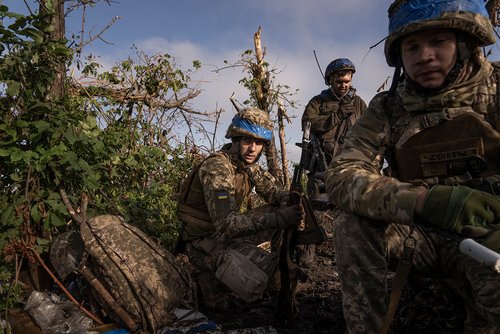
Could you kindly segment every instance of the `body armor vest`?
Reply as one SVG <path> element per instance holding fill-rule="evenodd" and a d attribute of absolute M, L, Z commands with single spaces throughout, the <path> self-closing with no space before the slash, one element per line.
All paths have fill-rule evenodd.
<path fill-rule="evenodd" d="M 183 222 L 182 235 L 183 239 L 187 241 L 206 236 L 211 234 L 216 231 L 208 212 L 208 208 L 205 201 L 204 192 L 199 176 L 199 168 L 206 160 L 215 156 L 210 156 L 202 161 L 198 166 L 194 168 L 186 179 L 182 184 L 178 202 L 177 213 L 178 218 Z M 235 200 L 236 209 L 239 210 L 243 202 L 251 190 L 251 179 L 245 168 L 237 168 L 234 178 Z"/>
<path fill-rule="evenodd" d="M 423 130 L 412 136 L 399 148 L 394 151 L 401 181 L 422 180 L 428 183 L 443 183 L 446 178 L 457 177 L 467 174 L 472 178 L 485 177 L 500 173 L 500 134 L 484 121 L 482 116 L 472 111 L 464 111 L 463 114 L 448 120 L 444 120 L 439 124 Z"/>
<path fill-rule="evenodd" d="M 492 116 L 500 113 L 498 100 L 500 97 L 493 85 L 498 78 L 500 71 L 495 65 L 495 73 L 474 88 L 469 89 L 465 94 L 475 94 L 474 99 L 470 106 L 444 107 L 440 110 L 419 114 L 405 111 L 403 101 L 399 95 L 393 97 L 391 102 L 386 102 L 386 109 L 391 129 L 391 138 L 387 153 L 387 159 L 391 168 L 391 175 L 407 182 L 422 181 L 431 185 L 436 184 L 465 184 L 472 180 L 500 174 L 500 133 L 491 124 Z M 496 95 L 496 99 L 490 98 Z"/>
<path fill-rule="evenodd" d="M 356 109 L 355 91 L 352 89 L 340 100 L 332 97 L 332 93 L 328 90 L 328 93 L 322 92 L 321 97 L 323 101 L 320 108 L 320 114 L 330 114 L 337 119 L 334 121 L 339 125 L 334 128 L 319 135 L 320 143 L 324 151 L 328 165 L 337 153 L 341 151 L 346 133 L 352 126 L 360 114 Z"/>

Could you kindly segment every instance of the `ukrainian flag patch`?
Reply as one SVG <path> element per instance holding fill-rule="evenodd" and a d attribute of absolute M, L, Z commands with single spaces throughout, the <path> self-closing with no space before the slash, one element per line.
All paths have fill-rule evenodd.
<path fill-rule="evenodd" d="M 229 195 L 230 194 L 226 191 L 224 191 L 216 193 L 216 198 L 219 200 L 223 200 L 228 199 Z"/>

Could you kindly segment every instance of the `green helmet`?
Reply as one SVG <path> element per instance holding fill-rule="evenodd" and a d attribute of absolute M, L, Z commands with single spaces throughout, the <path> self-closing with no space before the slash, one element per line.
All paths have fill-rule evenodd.
<path fill-rule="evenodd" d="M 228 128 L 225 136 L 226 138 L 249 137 L 257 138 L 266 141 L 268 144 L 272 139 L 273 124 L 270 119 L 268 113 L 256 108 L 247 108 L 249 109 L 244 109 L 234 116 L 231 123 Z"/>
<path fill-rule="evenodd" d="M 414 32 L 430 29 L 448 28 L 460 31 L 465 33 L 475 42 L 475 46 L 483 46 L 494 44 L 496 40 L 494 32 L 483 0 L 395 0 L 388 9 L 389 19 L 389 34 L 385 42 L 385 54 L 387 62 L 389 66 L 397 66 L 399 61 L 399 42 L 400 38 Z"/>

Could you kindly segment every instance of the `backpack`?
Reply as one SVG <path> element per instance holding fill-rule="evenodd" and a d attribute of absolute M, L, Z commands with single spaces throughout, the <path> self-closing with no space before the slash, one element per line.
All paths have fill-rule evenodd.
<path fill-rule="evenodd" d="M 164 326 L 172 322 L 174 318 L 170 313 L 190 291 L 192 287 L 189 273 L 173 255 L 158 245 L 149 237 L 138 228 L 126 223 L 122 217 L 111 215 L 102 215 L 87 220 L 80 225 L 80 231 L 86 251 L 90 256 L 88 265 L 115 300 L 128 314 L 139 330 L 148 333 L 157 333 Z M 110 318 L 118 323 L 123 323 L 123 317 L 112 311 L 117 308 L 97 297 L 98 302 L 108 314 Z"/>

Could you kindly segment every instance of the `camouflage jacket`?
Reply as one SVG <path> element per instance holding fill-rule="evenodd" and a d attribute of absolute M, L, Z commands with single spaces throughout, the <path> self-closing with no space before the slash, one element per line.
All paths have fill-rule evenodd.
<path fill-rule="evenodd" d="M 214 235 L 221 241 L 247 236 L 266 229 L 274 228 L 269 225 L 268 212 L 264 212 L 258 208 L 247 210 L 243 204 L 245 200 L 253 189 L 269 204 L 279 205 L 280 195 L 285 190 L 270 173 L 266 171 L 257 163 L 246 165 L 239 158 L 234 145 L 228 144 L 221 151 L 209 157 L 203 161 L 195 173 L 186 197 L 182 203 L 202 214 L 198 215 L 200 224 L 196 224 L 197 219 L 182 219 L 185 223 L 183 239 L 187 241 L 206 236 Z"/>
<path fill-rule="evenodd" d="M 365 102 L 355 93 L 355 89 L 351 88 L 349 92 L 343 97 L 339 99 L 332 93 L 331 89 L 326 89 L 311 99 L 306 106 L 302 119 L 302 127 L 307 121 L 311 122 L 311 132 L 317 136 L 324 151 L 329 161 L 335 152 L 340 152 L 344 137 L 346 133 L 353 124 L 359 118 L 366 108 Z"/>
<path fill-rule="evenodd" d="M 497 72 L 489 62 L 483 62 L 480 69 L 473 71 L 461 81 L 450 85 L 431 95 L 420 93 L 405 79 L 397 88 L 396 97 L 401 103 L 399 119 L 395 122 L 390 120 L 394 107 L 392 103 L 387 103 L 388 92 L 379 93 L 373 98 L 365 112 L 346 137 L 343 152 L 334 159 L 327 172 L 326 181 L 327 191 L 332 202 L 344 210 L 363 216 L 388 222 L 407 224 L 413 222 L 416 199 L 419 192 L 428 185 L 423 182 L 403 182 L 394 177 L 384 176 L 382 170 L 384 159 L 389 158 L 389 167 L 394 167 L 394 162 L 388 155 L 395 148 L 423 129 L 424 120 L 436 114 L 447 115 L 449 111 L 464 109 L 480 115 L 498 131 L 500 127 L 500 119 L 496 105 L 496 76 Z"/>

